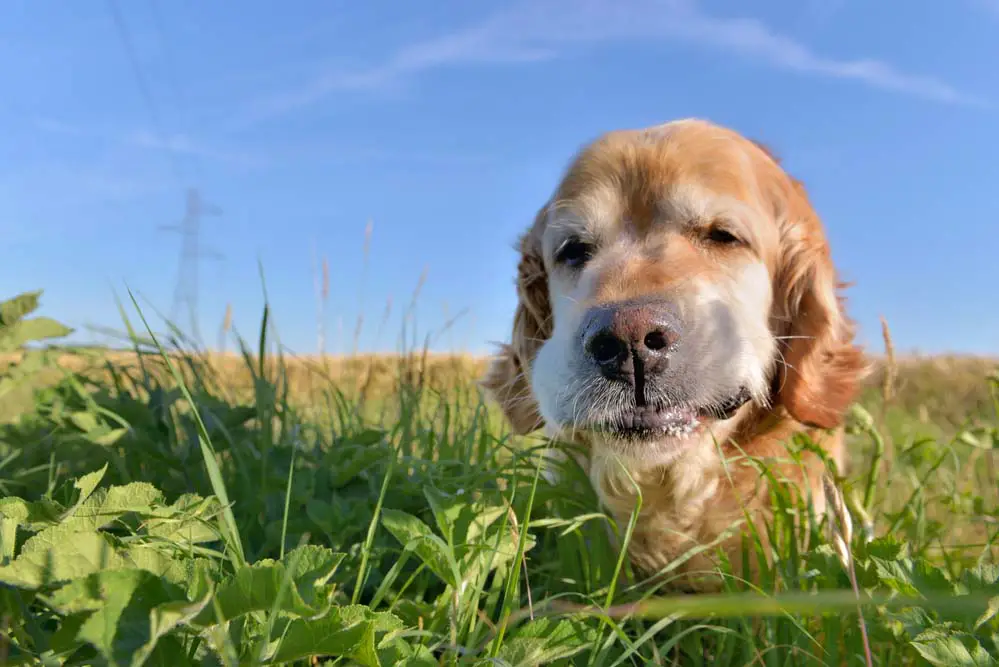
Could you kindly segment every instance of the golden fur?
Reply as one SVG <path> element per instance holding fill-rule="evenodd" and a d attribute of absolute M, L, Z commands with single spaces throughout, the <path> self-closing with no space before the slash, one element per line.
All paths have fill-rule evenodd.
<path fill-rule="evenodd" d="M 623 523 L 635 507 L 636 483 L 642 494 L 642 508 L 628 555 L 642 572 L 656 573 L 695 546 L 720 543 L 739 567 L 740 535 L 723 539 L 725 531 L 748 512 L 755 521 L 769 510 L 767 487 L 757 468 L 740 456 L 787 459 L 784 443 L 798 432 L 810 435 L 841 468 L 845 464 L 841 423 L 867 368 L 844 308 L 825 233 L 801 183 L 789 176 L 765 147 L 725 128 L 700 120 L 680 120 L 650 129 L 609 132 L 583 149 L 568 168 L 556 190 L 520 239 L 517 278 L 518 305 L 513 318 L 511 342 L 502 348 L 481 384 L 498 402 L 516 432 L 525 433 L 544 428 L 549 436 L 582 443 L 588 452 L 584 463 L 602 503 Z M 722 377 L 741 372 L 754 396 L 730 419 L 714 421 L 693 436 L 626 451 L 600 435 L 547 419 L 561 403 L 583 395 L 559 396 L 554 387 L 575 387 L 573 371 L 564 369 L 571 331 L 584 307 L 657 294 L 677 294 L 703 321 L 711 318 L 706 303 L 725 306 L 742 337 L 721 340 L 719 325 L 704 324 L 704 339 L 742 345 L 739 361 L 716 372 Z M 553 265 L 551 246 L 560 229 L 574 225 L 600 237 L 600 248 L 586 271 L 571 276 Z M 822 508 L 821 460 L 807 453 L 804 466 L 787 464 L 776 467 Z M 724 248 L 701 244 L 698 234 L 715 217 L 732 220 L 746 240 L 744 247 Z M 715 564 L 711 547 L 676 568 L 675 574 L 688 575 L 681 585 L 700 589 L 717 587 L 693 576 Z M 583 397 L 583 409 L 600 410 L 599 402 Z"/>

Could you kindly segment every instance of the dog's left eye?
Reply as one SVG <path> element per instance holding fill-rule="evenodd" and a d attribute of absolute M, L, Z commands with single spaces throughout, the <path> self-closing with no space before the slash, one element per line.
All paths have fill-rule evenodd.
<path fill-rule="evenodd" d="M 570 239 L 561 245 L 556 253 L 555 258 L 556 262 L 560 264 L 564 264 L 571 267 L 579 267 L 586 263 L 592 255 L 593 248 L 590 244 L 578 239 Z"/>
<path fill-rule="evenodd" d="M 722 245 L 733 245 L 741 242 L 741 240 L 733 233 L 722 227 L 715 226 L 709 229 L 706 235 L 707 240 Z"/>

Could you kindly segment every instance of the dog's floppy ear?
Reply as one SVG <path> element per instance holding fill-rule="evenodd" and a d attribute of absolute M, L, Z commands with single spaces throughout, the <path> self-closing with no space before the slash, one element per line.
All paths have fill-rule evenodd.
<path fill-rule="evenodd" d="M 497 402 L 516 433 L 525 434 L 541 428 L 544 424 L 530 385 L 530 369 L 539 348 L 551 335 L 551 311 L 546 270 L 544 265 L 541 244 L 541 235 L 548 208 L 547 204 L 539 211 L 531 228 L 521 237 L 519 245 L 520 257 L 516 280 L 518 303 L 513 319 L 511 342 L 502 346 L 479 385 Z"/>
<path fill-rule="evenodd" d="M 774 383 L 775 403 L 783 405 L 790 415 L 803 424 L 821 428 L 833 428 L 842 423 L 844 414 L 856 397 L 868 369 L 866 357 L 854 341 L 854 325 L 846 314 L 828 244 L 819 219 L 810 204 L 803 186 L 799 181 L 792 179 L 782 188 L 781 244 L 775 290 L 778 347 L 782 354 Z"/>

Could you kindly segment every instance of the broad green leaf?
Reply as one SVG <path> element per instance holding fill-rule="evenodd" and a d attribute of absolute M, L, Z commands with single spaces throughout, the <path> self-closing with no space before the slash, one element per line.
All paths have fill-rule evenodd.
<path fill-rule="evenodd" d="M 976 630 L 999 614 L 999 565 L 988 563 L 979 563 L 974 569 L 963 571 L 961 578 L 961 583 L 967 591 L 994 593 L 994 597 L 990 598 L 986 608 L 975 621 L 974 628 Z"/>
<path fill-rule="evenodd" d="M 988 586 L 990 587 L 999 585 L 999 564 L 981 562 L 974 569 L 965 570 L 962 574 L 962 582 L 970 588 L 974 588 Z"/>
<path fill-rule="evenodd" d="M 189 654 L 189 648 L 174 635 L 170 634 L 160 638 L 150 652 L 144 656 L 142 664 L 146 667 L 215 667 L 216 663 L 197 659 Z"/>
<path fill-rule="evenodd" d="M 279 599 L 280 591 L 280 603 L 278 610 L 298 616 L 313 616 L 320 611 L 307 604 L 293 585 L 281 592 L 281 586 L 285 576 L 285 567 L 279 563 L 257 564 L 241 568 L 235 575 L 218 587 L 216 595 L 216 603 L 204 609 L 191 623 L 198 626 L 210 626 L 222 621 L 229 621 L 251 613 L 271 610 Z"/>
<path fill-rule="evenodd" d="M 324 617 L 312 620 L 295 619 L 285 623 L 278 634 L 280 638 L 272 655 L 268 656 L 268 664 L 280 664 L 322 655 L 347 658 L 367 667 L 378 667 L 381 663 L 378 656 L 376 642 L 378 634 L 394 631 L 402 627 L 401 621 L 395 616 L 387 612 L 374 612 L 365 606 L 353 605 L 344 607 L 335 607 Z"/>
<path fill-rule="evenodd" d="M 393 639 L 387 637 L 378 648 L 378 653 L 382 664 L 398 667 L 439 667 L 440 662 L 428 647 L 421 644 L 411 645 L 400 636 Z"/>
<path fill-rule="evenodd" d="M 903 595 L 910 597 L 918 597 L 919 592 L 912 580 L 911 574 L 906 567 L 904 561 L 886 560 L 878 558 L 871 558 L 879 583 Z"/>
<path fill-rule="evenodd" d="M 74 486 L 79 492 L 79 498 L 78 502 L 82 502 L 87 500 L 95 490 L 106 473 L 108 464 L 105 464 L 101 469 L 84 475 L 75 481 Z"/>
<path fill-rule="evenodd" d="M 466 532 L 465 540 L 470 543 L 474 543 L 480 540 L 482 535 L 486 534 L 488 528 L 509 511 L 508 507 L 499 505 L 477 505 L 474 508 L 474 515 Z"/>
<path fill-rule="evenodd" d="M 863 546 L 864 551 L 867 555 L 887 560 L 895 560 L 902 556 L 906 547 L 905 543 L 900 541 L 892 535 L 886 535 L 875 539 Z"/>
<path fill-rule="evenodd" d="M 512 526 L 508 524 L 503 532 L 497 529 L 488 538 L 479 540 L 474 547 L 469 548 L 467 557 L 463 560 L 463 578 L 465 582 L 477 582 L 479 578 L 492 571 L 502 572 L 507 565 L 516 559 L 518 547 L 518 537 L 515 533 Z M 536 543 L 534 536 L 528 532 L 525 541 L 525 553 L 533 549 Z M 473 587 L 469 587 L 467 592 L 471 593 Z"/>
<path fill-rule="evenodd" d="M 145 531 L 148 535 L 155 536 L 182 546 L 214 541 L 222 539 L 217 530 L 217 518 L 221 511 L 221 505 L 215 497 L 202 498 L 195 494 L 184 494 L 173 505 L 154 512 L 155 516 L 144 521 Z"/>
<path fill-rule="evenodd" d="M 327 586 L 339 566 L 347 554 L 335 552 L 327 548 L 315 545 L 303 545 L 287 553 L 282 561 L 288 564 L 295 563 L 295 568 L 291 578 L 302 597 L 309 605 L 313 606 L 317 604 L 316 598 L 317 589 Z"/>
<path fill-rule="evenodd" d="M 39 317 L 28 320 L 19 320 L 10 325 L 6 325 L 0 328 L 0 351 L 12 351 L 20 348 L 27 343 L 48 339 L 65 337 L 72 333 L 72 329 L 52 319 L 45 317 Z"/>
<path fill-rule="evenodd" d="M 240 569 L 228 580 L 219 586 L 216 592 L 216 603 L 204 609 L 191 623 L 201 626 L 209 626 L 218 623 L 216 606 L 224 620 L 231 620 L 253 612 L 272 610 L 278 601 L 280 611 L 302 617 L 311 617 L 322 612 L 326 604 L 326 600 L 317 600 L 316 589 L 327 582 L 344 556 L 320 547 L 306 546 L 290 552 L 284 558 L 290 562 L 294 558 L 298 558 L 296 570 L 291 573 L 291 585 L 282 591 L 282 585 L 287 571 L 284 563 L 267 560 Z"/>
<path fill-rule="evenodd" d="M 305 511 L 307 517 L 318 525 L 327 529 L 335 523 L 340 516 L 335 510 L 331 504 L 325 501 L 314 498 L 311 498 L 306 502 Z"/>
<path fill-rule="evenodd" d="M 133 482 L 123 486 L 116 486 L 96 491 L 67 514 L 63 524 L 79 530 L 86 529 L 95 529 L 108 525 L 128 512 L 150 513 L 154 505 L 163 503 L 163 494 L 153 486 L 144 482 Z"/>
<path fill-rule="evenodd" d="M 941 667 L 995 667 L 998 663 L 981 645 L 975 637 L 969 634 L 961 632 L 948 632 L 944 630 L 931 629 L 916 637 L 912 642 L 913 647 L 931 664 Z"/>
<path fill-rule="evenodd" d="M 77 500 L 71 507 L 61 513 L 60 520 L 63 520 L 73 515 L 74 512 L 78 510 L 83 503 L 87 501 L 97 488 L 107 471 L 108 465 L 107 463 L 98 470 L 86 474 L 75 480 L 73 485 L 77 492 Z"/>
<path fill-rule="evenodd" d="M 89 613 L 79 627 L 76 638 L 92 645 L 113 665 L 128 665 L 138 667 L 149 658 L 160 639 L 178 625 L 193 617 L 209 603 L 210 595 L 194 602 L 187 600 L 182 588 L 165 581 L 145 570 L 119 570 L 95 573 L 61 588 L 51 596 L 52 605 L 65 614 Z"/>
<path fill-rule="evenodd" d="M 466 494 L 449 494 L 432 487 L 425 487 L 424 493 L 439 529 L 451 545 L 472 544 L 478 541 L 488 528 L 493 523 L 507 511 L 507 507 L 500 505 L 490 505 L 474 500 Z"/>
<path fill-rule="evenodd" d="M 166 580 L 183 586 L 188 580 L 192 563 L 190 559 L 181 560 L 170 556 L 169 552 L 157 549 L 154 545 L 138 545 L 118 552 L 130 567 L 139 568 L 161 577 Z"/>
<path fill-rule="evenodd" d="M 907 607 L 897 610 L 885 610 L 884 615 L 884 622 L 897 639 L 903 639 L 907 641 L 933 626 L 936 622 L 928 611 L 919 607 Z"/>
<path fill-rule="evenodd" d="M 880 583 L 906 596 L 919 597 L 923 595 L 943 592 L 950 593 L 954 592 L 955 587 L 943 571 L 922 559 L 914 560 L 907 558 L 903 558 L 896 560 L 887 560 L 871 556 L 870 560 L 873 564 Z"/>
<path fill-rule="evenodd" d="M 566 619 L 538 618 L 519 627 L 514 635 L 505 641 L 497 656 L 507 663 L 519 667 L 530 667 L 549 664 L 555 661 L 570 657 L 586 649 L 595 641 L 597 634 L 593 629 L 582 622 Z"/>
<path fill-rule="evenodd" d="M 150 662 L 162 662 L 149 659 L 157 652 L 165 653 L 164 648 L 168 645 L 163 639 L 177 641 L 167 635 L 175 628 L 189 621 L 206 607 L 211 601 L 211 592 L 204 597 L 193 602 L 185 600 L 162 603 L 151 609 L 149 614 L 150 632 L 150 639 L 133 655 L 131 665 L 135 667 Z M 170 665 L 179 664 L 175 660 L 184 656 L 185 652 L 182 645 L 177 644 L 164 658 L 170 657 L 170 661 L 161 663 Z"/>
<path fill-rule="evenodd" d="M 31 502 L 25 501 L 19 498 L 10 497 L 0 499 L 0 517 L 6 520 L 11 520 L 15 525 L 24 527 L 32 531 L 39 531 L 46 527 L 57 524 L 64 510 L 58 503 L 46 498 Z"/>
<path fill-rule="evenodd" d="M 346 455 L 343 450 L 335 449 L 330 452 L 328 458 L 335 459 L 335 463 L 329 467 L 330 483 L 333 488 L 341 488 L 356 477 L 359 473 L 376 463 L 385 460 L 386 456 L 391 455 L 391 450 L 385 446 L 356 446 L 347 450 Z M 383 437 L 380 432 L 374 432 L 379 440 Z"/>
<path fill-rule="evenodd" d="M 424 489 L 424 493 L 439 529 L 449 543 L 453 544 L 457 541 L 463 541 L 464 535 L 454 533 L 462 511 L 468 511 L 468 504 L 467 500 L 463 502 L 460 497 L 451 496 L 433 487 L 428 486 Z"/>
<path fill-rule="evenodd" d="M 7 327 L 20 320 L 25 316 L 33 312 L 38 308 L 41 295 L 44 293 L 41 289 L 35 291 L 22 293 L 10 299 L 0 302 L 0 328 Z"/>
<path fill-rule="evenodd" d="M 119 569 L 130 565 L 129 560 L 119 554 L 106 536 L 94 531 L 82 531 L 63 525 L 57 525 L 44 530 L 26 541 L 16 559 L 9 565 L 0 567 L 0 581 L 22 588 L 36 588 L 74 579 L 106 569 Z"/>
<path fill-rule="evenodd" d="M 912 581 L 921 594 L 953 593 L 955 588 L 948 575 L 940 568 L 921 558 L 914 561 L 911 570 Z"/>
<path fill-rule="evenodd" d="M 31 512 L 30 503 L 20 498 L 12 497 L 0 498 L 0 516 L 22 524 L 27 522 Z"/>
<path fill-rule="evenodd" d="M 461 578 L 456 563 L 445 542 L 431 531 L 429 527 L 418 518 L 400 510 L 388 508 L 382 510 L 382 525 L 402 544 L 405 549 L 413 551 L 427 566 L 432 571 L 446 583 L 457 589 Z"/>
<path fill-rule="evenodd" d="M 203 558 L 196 558 L 186 562 L 188 572 L 187 595 L 188 599 L 199 599 L 210 593 L 214 595 L 216 588 L 215 582 L 222 578 L 220 562 Z"/>
<path fill-rule="evenodd" d="M 0 565 L 5 565 L 14 559 L 17 534 L 17 529 L 20 522 L 16 519 L 0 515 Z"/>
<path fill-rule="evenodd" d="M 92 529 L 84 529 L 68 524 L 59 524 L 45 529 L 28 539 L 24 544 L 19 555 L 8 565 L 0 566 L 0 581 L 21 588 L 34 589 L 80 578 L 102 570 L 141 569 L 173 581 L 183 582 L 187 575 L 184 563 L 171 558 L 167 552 L 156 550 L 149 546 L 139 545 L 126 549 L 119 549 L 110 536 Z"/>
<path fill-rule="evenodd" d="M 982 626 L 990 621 L 999 614 L 999 596 L 990 597 L 987 607 L 979 616 L 976 620 L 973 629 L 977 631 Z"/>
<path fill-rule="evenodd" d="M 80 629 L 90 616 L 93 611 L 87 611 L 72 613 L 64 613 L 62 617 L 62 622 L 57 630 L 53 633 L 50 644 L 51 648 L 54 652 L 67 654 L 79 648 L 84 641 L 78 638 Z"/>

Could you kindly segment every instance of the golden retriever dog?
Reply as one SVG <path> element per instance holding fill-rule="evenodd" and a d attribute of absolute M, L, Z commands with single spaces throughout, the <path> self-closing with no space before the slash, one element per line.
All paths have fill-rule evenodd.
<path fill-rule="evenodd" d="M 796 433 L 806 433 L 840 469 L 845 464 L 842 421 L 867 371 L 865 355 L 854 340 L 854 326 L 846 314 L 826 235 L 801 183 L 789 176 L 766 148 L 732 130 L 701 120 L 685 119 L 646 129 L 609 132 L 583 148 L 571 162 L 554 192 L 520 240 L 516 306 L 510 343 L 503 346 L 481 382 L 518 434 L 544 429 L 546 436 L 581 445 L 587 453 L 583 462 L 601 503 L 625 526 L 641 494 L 642 505 L 627 553 L 638 572 L 653 574 L 670 565 L 679 587 L 704 591 L 720 585 L 697 577 L 713 568 L 719 545 L 738 571 L 741 558 L 739 519 L 767 517 L 771 495 L 759 466 L 746 464 L 753 458 L 773 460 L 796 492 L 810 493 L 816 509 L 823 509 L 823 458 L 811 450 L 793 463 L 785 445 Z"/>

